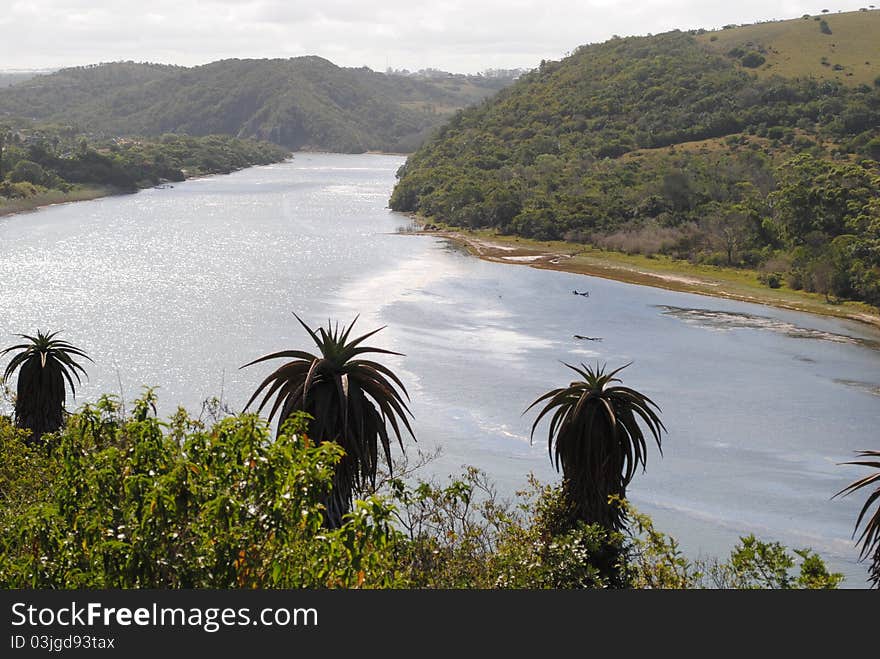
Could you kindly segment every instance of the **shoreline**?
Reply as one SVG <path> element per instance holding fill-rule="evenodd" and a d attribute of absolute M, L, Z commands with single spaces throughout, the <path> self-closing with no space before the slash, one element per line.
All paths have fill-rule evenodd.
<path fill-rule="evenodd" d="M 0 205 L 0 218 L 13 215 L 26 213 L 53 206 L 84 201 L 89 201 L 106 197 L 129 193 L 107 186 L 90 186 L 67 193 L 56 191 L 25 198 L 12 199 Z"/>
<path fill-rule="evenodd" d="M 759 304 L 789 310 L 854 321 L 880 329 L 880 313 L 862 302 L 827 303 L 822 295 L 784 288 L 772 289 L 757 282 L 755 271 L 692 265 L 665 258 L 650 258 L 600 250 L 589 246 L 557 242 L 545 242 L 511 236 L 499 236 L 483 232 L 459 230 L 421 228 L 407 233 L 443 238 L 463 246 L 472 254 L 483 260 L 598 277 L 627 283 Z"/>

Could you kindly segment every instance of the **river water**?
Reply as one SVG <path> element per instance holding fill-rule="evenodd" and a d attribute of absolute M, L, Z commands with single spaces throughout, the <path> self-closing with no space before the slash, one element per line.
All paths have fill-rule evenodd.
<path fill-rule="evenodd" d="M 521 414 L 537 396 L 572 379 L 562 362 L 632 364 L 621 374 L 625 382 L 658 402 L 667 431 L 662 458 L 652 447 L 647 472 L 635 478 L 628 496 L 693 557 L 725 556 L 739 535 L 750 533 L 794 547 L 812 547 L 854 587 L 864 587 L 866 572 L 850 535 L 864 496 L 830 500 L 831 496 L 863 471 L 839 464 L 859 449 L 877 447 L 876 421 L 880 407 L 880 334 L 867 326 L 743 303 L 479 260 L 438 238 L 398 234 L 407 219 L 386 209 L 400 156 L 297 154 L 292 161 L 140 192 L 0 218 L 0 342 L 8 346 L 16 334 L 57 328 L 94 358 L 76 405 L 109 391 L 131 401 L 144 385 L 157 386 L 162 414 L 182 405 L 197 413 L 204 399 L 217 395 L 238 411 L 272 366 L 238 368 L 261 354 L 294 347 L 309 349 L 308 338 L 290 313 L 295 311 L 311 324 L 358 319 L 362 332 L 387 325 L 370 343 L 406 354 L 384 360 L 403 378 L 412 399 L 417 447 L 444 451 L 424 472 L 444 477 L 470 464 L 486 469 L 505 497 L 524 487 L 529 471 L 545 482 L 557 478 L 547 455 L 545 425 L 528 441 L 534 413 Z M 577 341 L 574 334 L 604 338 L 601 342 Z M 590 297 L 573 296 L 571 290 L 590 290 Z"/>

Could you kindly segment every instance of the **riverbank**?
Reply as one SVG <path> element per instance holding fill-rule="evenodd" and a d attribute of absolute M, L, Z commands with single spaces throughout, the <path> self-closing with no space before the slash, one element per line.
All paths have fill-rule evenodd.
<path fill-rule="evenodd" d="M 38 138 L 48 144 L 54 139 L 52 148 L 33 148 L 25 143 L 7 146 L 3 149 L 4 167 L 8 180 L 0 180 L 0 214 L 6 215 L 30 210 L 59 203 L 92 199 L 149 188 L 160 184 L 219 174 L 226 174 L 257 165 L 267 165 L 284 161 L 291 157 L 290 151 L 274 144 L 220 135 L 197 137 L 182 135 L 168 135 L 150 138 L 102 138 L 89 142 L 86 136 L 72 137 L 47 128 L 45 134 L 26 134 L 25 138 Z"/>
<path fill-rule="evenodd" d="M 108 186 L 82 186 L 67 193 L 57 190 L 50 190 L 46 192 L 23 198 L 8 198 L 0 196 L 0 217 L 17 213 L 25 212 L 52 205 L 91 200 L 116 194 L 122 194 L 121 190 Z"/>
<path fill-rule="evenodd" d="M 484 260 L 587 275 L 647 286 L 730 299 L 857 321 L 880 328 L 880 313 L 869 305 L 858 302 L 827 302 L 823 295 L 794 290 L 784 286 L 772 289 L 760 283 L 754 270 L 698 265 L 662 256 L 650 257 L 606 251 L 589 246 L 558 241 L 545 242 L 510 236 L 501 236 L 488 231 L 473 231 L 436 229 L 420 228 L 412 233 L 446 238 L 464 246 L 473 254 Z"/>

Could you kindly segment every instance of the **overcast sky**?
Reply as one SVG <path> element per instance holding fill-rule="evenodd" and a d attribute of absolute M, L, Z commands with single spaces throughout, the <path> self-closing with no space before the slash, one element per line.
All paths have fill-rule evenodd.
<path fill-rule="evenodd" d="M 0 17 L 0 69 L 52 68 L 110 61 L 129 60 L 194 65 L 230 57 L 251 58 L 318 55 L 344 66 L 366 66 L 380 71 L 390 67 L 414 70 L 430 67 L 469 74 L 491 68 L 532 68 L 543 59 L 560 59 L 580 44 L 603 41 L 615 34 L 622 36 L 664 32 L 671 29 L 716 28 L 729 23 L 745 23 L 819 13 L 822 9 L 850 11 L 880 1 L 824 3 L 778 0 L 701 1 L 697 0 L 424 0 L 123 0 L 103 1 L 71 0 L 4 0 Z"/>

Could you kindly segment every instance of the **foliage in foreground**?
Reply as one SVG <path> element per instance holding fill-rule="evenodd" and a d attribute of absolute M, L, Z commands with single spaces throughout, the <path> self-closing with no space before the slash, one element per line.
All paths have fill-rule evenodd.
<path fill-rule="evenodd" d="M 52 485 L 38 487 L 25 508 L 7 506 L 27 468 L 20 473 L 4 473 L 0 488 L 4 500 L 0 528 L 0 581 L 5 587 L 118 588 L 141 587 L 201 588 L 266 587 L 344 587 L 392 585 L 391 548 L 397 534 L 389 526 L 389 509 L 377 500 L 359 501 L 344 528 L 330 532 L 321 528 L 322 514 L 318 501 L 327 491 L 340 451 L 334 444 L 312 445 L 302 432 L 303 418 L 293 418 L 274 442 L 265 423 L 252 415 L 223 419 L 210 428 L 180 412 L 166 424 L 154 418 L 152 394 L 138 400 L 131 418 L 120 418 L 118 408 L 109 397 L 71 418 L 65 430 L 50 442 L 48 457 L 33 448 L 19 464 L 38 454 L 35 465 L 54 474 Z M 20 456 L 26 450 L 7 425 L 3 430 L 3 453 Z"/>
<path fill-rule="evenodd" d="M 655 529 L 650 518 L 620 499 L 611 500 L 632 523 L 625 531 L 610 531 L 597 524 L 571 523 L 562 486 L 543 485 L 530 476 L 528 490 L 519 493 L 520 503 L 514 507 L 500 502 L 485 474 L 473 468 L 445 484 L 421 482 L 411 490 L 392 480 L 397 517 L 409 540 L 406 556 L 404 582 L 411 587 L 444 588 L 494 588 L 565 589 L 590 588 L 675 589 L 837 589 L 844 575 L 829 572 L 822 558 L 809 549 L 794 550 L 794 555 L 779 543 L 759 540 L 752 535 L 742 537 L 725 561 L 716 559 L 691 561 L 683 555 L 675 539 Z M 602 562 L 610 555 L 619 561 L 609 574 Z"/>
<path fill-rule="evenodd" d="M 684 558 L 673 539 L 655 530 L 649 519 L 617 501 L 633 524 L 623 532 L 605 530 L 597 525 L 565 524 L 562 489 L 534 482 L 516 506 L 499 500 L 485 474 L 473 468 L 447 483 L 409 482 L 417 467 L 396 469 L 398 477 L 381 479 L 377 492 L 363 493 L 339 530 L 322 529 L 323 505 L 341 450 L 333 443 L 314 444 L 303 431 L 307 418 L 295 414 L 273 442 L 267 424 L 254 415 L 232 416 L 206 423 L 180 411 L 165 423 L 155 417 L 155 399 L 149 391 L 125 417 L 109 396 L 71 416 L 65 429 L 32 448 L 6 418 L 0 416 L 0 586 L 7 588 L 277 588 L 608 588 L 836 588 L 842 577 L 828 572 L 820 557 L 807 550 L 798 553 L 800 562 L 780 545 L 745 537 L 725 562 L 695 563 Z M 620 560 L 611 578 L 595 567 L 595 555 L 607 555 L 609 546 Z"/>

